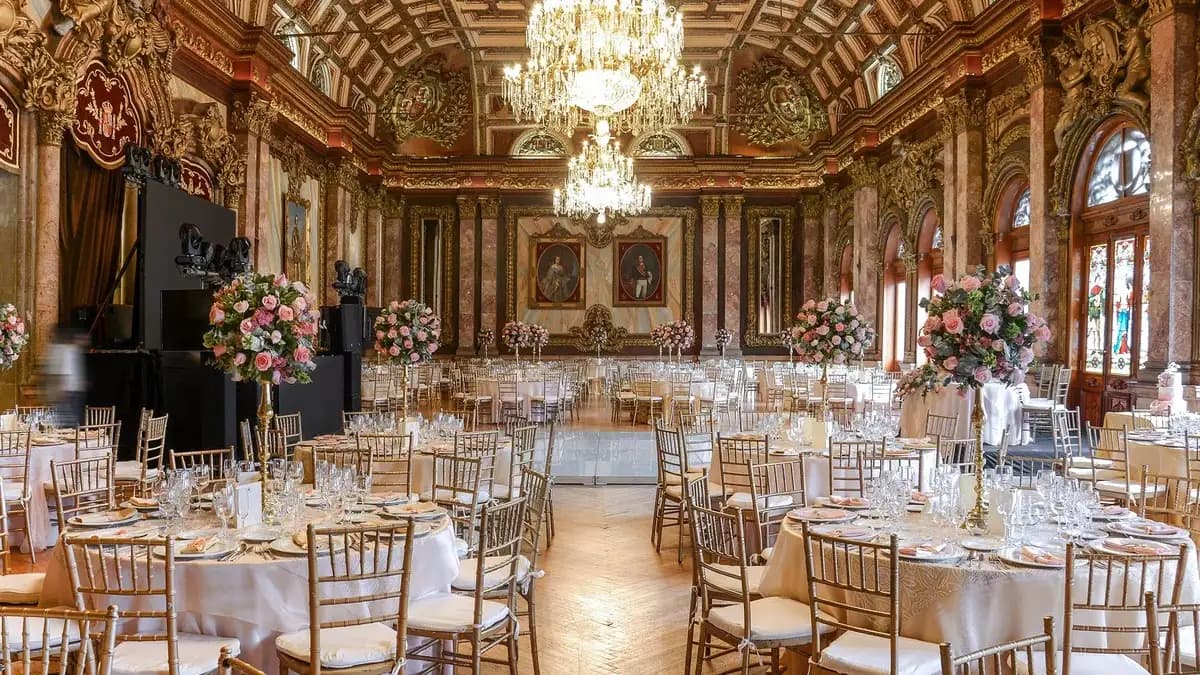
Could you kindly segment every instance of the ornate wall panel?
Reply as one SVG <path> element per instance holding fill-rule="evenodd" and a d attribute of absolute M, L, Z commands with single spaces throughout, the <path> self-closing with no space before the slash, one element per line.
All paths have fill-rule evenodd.
<path fill-rule="evenodd" d="M 746 251 L 746 287 L 743 300 L 745 329 L 742 343 L 744 347 L 778 346 L 779 342 L 778 331 L 767 334 L 760 333 L 759 326 L 760 303 L 767 297 L 764 277 L 775 276 L 779 279 L 773 295 L 781 301 L 782 324 L 789 327 L 792 322 L 792 277 L 793 237 L 793 209 L 789 207 L 774 207 L 752 206 L 747 209 L 743 229 L 747 231 L 749 239 Z M 777 239 L 764 232 L 764 227 L 770 222 L 777 219 L 779 231 Z M 782 250 L 772 250 L 772 246 L 780 246 Z"/>
<path fill-rule="evenodd" d="M 19 109 L 15 101 L 4 89 L 0 87 L 0 168 L 14 173 L 19 171 L 20 139 L 20 120 Z"/>
<path fill-rule="evenodd" d="M 189 157 L 184 157 L 180 159 L 181 176 L 180 185 L 182 189 L 193 195 L 212 201 L 215 195 L 214 180 L 211 171 L 204 165 Z"/>
<path fill-rule="evenodd" d="M 76 99 L 75 120 L 71 127 L 71 134 L 77 144 L 81 147 L 102 167 L 112 169 L 124 164 L 124 149 L 128 143 L 141 144 L 142 136 L 142 120 L 129 87 L 122 76 L 111 73 L 100 61 L 94 61 L 87 66 L 76 87 Z"/>
<path fill-rule="evenodd" d="M 411 205 L 409 209 L 409 232 L 408 243 L 410 254 L 410 273 L 408 297 L 417 297 L 420 282 L 421 252 L 418 242 L 422 241 L 421 231 L 423 219 L 434 218 L 441 222 L 441 239 L 440 246 L 442 267 L 441 282 L 441 308 L 434 308 L 441 316 L 444 342 L 443 349 L 450 354 L 449 348 L 457 346 L 458 278 L 458 235 L 459 225 L 454 206 Z"/>

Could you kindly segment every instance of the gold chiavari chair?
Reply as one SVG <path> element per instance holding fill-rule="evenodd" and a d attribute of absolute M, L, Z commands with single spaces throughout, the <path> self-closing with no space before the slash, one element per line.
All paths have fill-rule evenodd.
<path fill-rule="evenodd" d="M 683 530 L 686 525 L 686 515 L 683 500 L 683 486 L 688 477 L 681 435 L 678 429 L 668 427 L 660 420 L 656 423 L 655 434 L 658 468 L 658 478 L 652 523 L 651 540 L 655 545 L 655 550 L 660 552 L 664 531 L 667 527 L 676 527 L 678 536 L 678 561 L 682 561 L 683 552 L 682 543 Z"/>
<path fill-rule="evenodd" d="M 364 373 L 361 385 L 361 405 L 363 410 L 371 412 L 389 410 L 392 396 L 392 379 L 390 374 L 386 372 L 381 372 L 376 368 L 372 368 Z"/>
<path fill-rule="evenodd" d="M 1176 553 L 1158 555 L 1110 554 L 1080 548 L 1069 542 L 1066 547 L 1064 618 L 1062 633 L 1061 668 L 1063 673 L 1082 672 L 1128 671 L 1128 660 L 1140 661 L 1147 670 L 1151 659 L 1149 629 L 1139 625 L 1145 617 L 1147 593 L 1152 593 L 1169 605 L 1179 605 L 1189 549 L 1181 546 Z"/>
<path fill-rule="evenodd" d="M 942 438 L 958 438 L 958 418 L 954 416 L 947 416 L 931 413 L 927 413 L 924 430 L 925 435 L 934 443 L 939 443 Z"/>
<path fill-rule="evenodd" d="M 663 414 L 665 403 L 664 397 L 653 393 L 653 382 L 648 374 L 640 375 L 632 381 L 632 388 L 635 399 L 631 423 L 636 423 L 644 409 L 650 422 Z"/>
<path fill-rule="evenodd" d="M 29 465 L 29 454 L 31 434 L 27 431 L 0 431 L 0 477 L 8 506 L 7 513 L 8 517 L 19 516 L 23 522 L 23 527 L 14 527 L 10 524 L 9 529 L 23 532 L 29 537 L 28 509 L 30 504 Z M 36 547 L 30 545 L 31 559 L 36 562 Z"/>
<path fill-rule="evenodd" d="M 754 503 L 751 497 L 751 466 L 767 463 L 769 454 L 769 443 L 766 436 L 748 435 L 727 436 L 719 433 L 717 440 L 718 453 L 721 466 L 722 493 L 726 496 L 724 506 L 735 509 L 752 509 Z"/>
<path fill-rule="evenodd" d="M 669 386 L 669 404 L 670 410 L 663 415 L 674 418 L 680 411 L 691 412 L 695 409 L 696 398 L 693 393 L 692 373 L 688 371 L 671 372 Z"/>
<path fill-rule="evenodd" d="M 303 436 L 301 412 L 287 414 L 275 415 L 272 421 L 273 427 L 281 432 L 284 439 L 284 443 L 287 448 L 289 456 L 293 453 L 296 445 L 303 440 Z"/>
<path fill-rule="evenodd" d="M 64 531 L 73 518 L 85 514 L 109 511 L 117 507 L 114 478 L 114 462 L 112 455 L 59 462 L 55 460 L 50 461 L 55 505 L 60 531 Z"/>
<path fill-rule="evenodd" d="M 330 464 L 341 469 L 353 468 L 356 476 L 371 476 L 373 481 L 373 456 L 371 452 L 356 445 L 352 447 L 322 446 L 314 446 L 312 452 L 314 467 L 322 463 Z"/>
<path fill-rule="evenodd" d="M 749 433 L 761 433 L 762 429 L 762 424 L 775 413 L 768 411 L 764 412 L 752 411 L 743 411 L 738 414 L 738 431 Z"/>
<path fill-rule="evenodd" d="M 1142 466 L 1139 494 L 1145 496 L 1137 502 L 1137 512 L 1141 518 L 1154 520 L 1186 529 L 1191 535 L 1194 541 L 1200 541 L 1200 482 L 1192 478 L 1159 474 L 1150 471 L 1148 464 Z"/>
<path fill-rule="evenodd" d="M 228 647 L 222 647 L 220 654 L 217 671 L 218 675 L 266 675 L 264 671 L 260 670 L 247 662 L 232 656 Z"/>
<path fill-rule="evenodd" d="M 479 559 L 483 562 L 475 567 L 475 586 L 470 595 L 436 594 L 413 601 L 409 606 L 408 636 L 428 639 L 433 643 L 409 649 L 409 659 L 419 659 L 431 665 L 427 672 L 447 666 L 466 669 L 473 674 L 482 672 L 483 662 L 507 665 L 510 675 L 517 674 L 517 648 L 518 628 L 516 599 L 520 576 L 520 559 L 526 520 L 526 499 L 511 500 L 483 507 L 479 520 Z M 487 657 L 488 652 L 501 645 L 506 648 L 507 657 L 504 661 Z M 470 646 L 466 652 L 459 649 L 463 642 Z"/>
<path fill-rule="evenodd" d="M 135 495 L 142 495 L 148 492 L 151 483 L 159 474 L 164 469 L 166 434 L 169 415 L 165 414 L 159 417 L 153 416 L 153 411 L 142 409 L 136 447 L 137 459 L 129 461 L 118 461 L 115 466 L 116 481 L 123 494 L 130 491 Z"/>
<path fill-rule="evenodd" d="M 508 413 L 523 414 L 524 408 L 525 398 L 518 393 L 517 384 L 515 377 L 505 375 L 499 377 L 497 381 L 497 387 L 499 408 L 498 412 L 501 419 Z"/>
<path fill-rule="evenodd" d="M 829 374 L 827 384 L 826 401 L 831 410 L 836 412 L 842 410 L 853 410 L 855 406 L 855 398 L 849 395 L 849 385 L 847 375 L 843 373 Z"/>
<path fill-rule="evenodd" d="M 173 470 L 190 469 L 203 465 L 211 467 L 211 475 L 215 478 L 233 478 L 223 474 L 226 461 L 235 459 L 234 446 L 229 447 L 186 451 L 171 450 L 170 455 L 170 465 Z"/>
<path fill-rule="evenodd" d="M 1025 454 L 1025 455 L 1011 451 L 1009 430 L 1006 428 L 1002 433 L 1001 443 L 998 447 L 997 456 L 997 467 L 1011 467 L 1014 486 L 1029 489 L 1034 488 L 1037 475 L 1044 470 L 1052 470 L 1059 471 L 1063 468 L 1052 456 Z"/>
<path fill-rule="evenodd" d="M 1160 603 L 1156 593 L 1149 590 L 1145 595 L 1146 610 L 1145 615 L 1150 654 L 1150 671 L 1152 675 L 1194 675 L 1199 671 L 1197 656 L 1200 650 L 1200 604 L 1194 603 Z"/>
<path fill-rule="evenodd" d="M 686 465 L 690 471 L 707 471 L 711 464 L 713 451 L 718 425 L 713 415 L 701 412 L 697 414 L 680 413 L 678 417 L 678 425 L 683 437 Z"/>
<path fill-rule="evenodd" d="M 943 439 L 938 442 L 938 464 L 958 467 L 961 474 L 975 473 L 974 458 L 978 445 L 975 438 L 965 439 Z"/>
<path fill-rule="evenodd" d="M 268 459 L 282 458 L 290 462 L 295 458 L 289 451 L 283 434 L 279 429 L 269 428 L 264 433 L 262 429 L 255 429 L 254 435 L 256 449 L 260 451 L 265 447 Z M 260 458 L 256 456 L 250 461 L 259 461 Z"/>
<path fill-rule="evenodd" d="M 140 608 L 122 612 L 122 619 L 137 619 L 136 632 L 118 634 L 113 652 L 114 662 L 122 665 L 118 672 L 181 674 L 181 664 L 189 664 L 189 672 L 195 672 L 195 663 L 217 665 L 222 647 L 228 647 L 233 656 L 240 654 L 239 639 L 178 632 L 175 575 L 176 540 L 171 537 L 130 539 L 67 534 L 63 539 L 70 582 L 78 610 L 94 609 L 117 598 Z"/>
<path fill-rule="evenodd" d="M 455 434 L 453 452 L 456 456 L 475 457 L 484 457 L 495 458 L 498 448 L 500 432 L 494 430 L 478 432 L 460 432 Z"/>
<path fill-rule="evenodd" d="M 803 457 L 792 460 L 751 465 L 750 491 L 753 507 L 751 511 L 757 542 L 747 541 L 747 551 L 769 558 L 787 514 L 792 509 L 806 504 L 806 495 Z"/>
<path fill-rule="evenodd" d="M 7 504 L 4 493 L 3 483 L 0 481 L 0 559 L 3 563 L 0 567 L 0 605 L 37 605 L 40 601 L 46 575 L 42 572 L 31 572 L 14 574 L 10 573 L 10 562 L 11 554 L 7 510 Z"/>
<path fill-rule="evenodd" d="M 37 609 L 0 606 L 0 672 L 30 675 L 109 675 L 113 673 L 113 656 L 119 612 L 114 605 L 103 611 L 81 611 L 67 608 Z"/>
<path fill-rule="evenodd" d="M 513 435 L 516 428 L 530 425 L 530 418 L 516 414 L 510 414 L 505 416 L 504 421 L 504 434 L 511 438 Z"/>
<path fill-rule="evenodd" d="M 525 470 L 532 468 L 535 457 L 535 450 L 537 427 L 531 425 L 514 428 L 511 437 L 511 464 L 506 484 L 496 483 L 494 497 L 503 500 L 518 498 L 523 495 Z"/>
<path fill-rule="evenodd" d="M 806 521 L 803 525 L 803 537 L 805 542 L 811 628 L 813 636 L 810 664 L 822 671 L 847 674 L 890 672 L 895 675 L 899 672 L 915 675 L 931 675 L 940 669 L 940 649 L 937 644 L 901 637 L 899 564 L 897 535 L 891 534 L 885 542 L 858 542 L 813 532 Z M 826 644 L 821 635 L 834 630 L 845 631 Z M 840 618 L 848 615 L 855 616 L 855 624 Z M 886 653 L 887 665 L 881 660 Z"/>
<path fill-rule="evenodd" d="M 479 394 L 477 386 L 477 376 L 473 371 L 460 374 L 460 390 L 452 394 L 451 398 L 453 411 L 467 421 L 470 429 L 475 430 L 478 425 L 480 410 L 486 411 L 488 419 L 492 419 L 493 411 L 493 398 L 489 395 Z"/>
<path fill-rule="evenodd" d="M 493 485 L 494 468 L 493 457 L 471 457 L 438 454 L 434 456 L 432 491 L 421 495 L 422 500 L 435 502 L 447 509 L 458 533 L 456 548 L 460 558 L 465 556 L 475 548 L 478 519 L 481 507 L 490 502 Z"/>
<path fill-rule="evenodd" d="M 1190 434 L 1185 434 L 1184 438 L 1185 444 L 1185 450 L 1187 458 L 1186 473 L 1188 478 L 1195 480 L 1200 480 L 1200 435 Z"/>
<path fill-rule="evenodd" d="M 1118 501 L 1127 505 L 1133 505 L 1142 495 L 1136 478 L 1131 475 L 1131 468 L 1128 464 L 1128 442 L 1125 428 L 1096 427 L 1086 422 L 1086 429 L 1093 454 L 1112 462 L 1106 469 L 1097 468 L 1094 464 L 1090 466 L 1092 476 L 1077 476 L 1091 483 L 1103 498 Z"/>
<path fill-rule="evenodd" d="M 121 422 L 101 423 L 77 427 L 74 434 L 75 454 L 76 458 L 92 457 L 111 454 L 115 459 L 120 438 Z"/>
<path fill-rule="evenodd" d="M 801 648 L 812 642 L 809 605 L 784 597 L 756 598 L 751 591 L 743 521 L 739 516 L 698 506 L 691 506 L 695 521 L 698 575 L 703 612 L 699 627 L 696 658 L 697 672 L 710 650 L 710 641 L 716 640 L 729 646 L 741 656 L 741 673 L 749 674 L 755 655 L 770 653 L 771 672 L 780 672 L 780 650 Z M 714 599 L 724 600 L 718 607 Z"/>
<path fill-rule="evenodd" d="M 557 430 L 557 423 L 551 422 L 547 436 L 547 440 L 542 467 L 542 472 L 553 481 L 553 462 L 555 454 L 556 443 L 558 439 Z M 546 529 L 546 549 L 550 547 L 554 534 L 553 482 L 547 498 L 545 525 Z"/>
<path fill-rule="evenodd" d="M 559 373 L 547 373 L 541 383 L 540 392 L 530 397 L 530 419 L 537 422 L 544 422 L 557 418 L 563 398 L 563 374 Z"/>
<path fill-rule="evenodd" d="M 842 441 L 832 440 L 830 444 L 830 466 L 828 492 L 832 495 L 854 497 L 866 497 L 866 483 L 876 475 L 872 472 L 879 468 L 869 459 L 882 451 L 881 443 L 873 441 Z"/>
<path fill-rule="evenodd" d="M 274 642 L 282 673 L 318 674 L 327 671 L 348 675 L 369 675 L 404 672 L 407 649 L 406 635 L 412 562 L 412 543 L 417 535 L 412 518 L 406 518 L 393 523 L 324 527 L 309 523 L 306 534 L 308 554 L 309 628 L 279 635 Z M 348 605 L 357 608 L 353 615 L 343 611 Z"/>
<path fill-rule="evenodd" d="M 412 483 L 412 463 L 413 439 L 411 434 L 358 434 L 357 439 L 357 448 L 371 458 L 372 472 L 372 491 L 377 492 L 399 492 L 406 495 L 414 494 Z"/>
<path fill-rule="evenodd" d="M 111 425 L 117 423 L 116 414 L 116 406 L 85 406 L 84 426 Z"/>
<path fill-rule="evenodd" d="M 940 648 L 942 675 L 986 675 L 998 673 L 1034 672 L 1044 675 L 1056 675 L 1056 655 L 1053 617 L 1049 616 L 1043 618 L 1043 633 L 955 656 L 951 644 L 941 643 Z M 1032 664 L 1032 668 L 1027 668 L 1028 664 Z"/>
<path fill-rule="evenodd" d="M 254 446 L 255 438 L 249 419 L 244 419 L 239 422 L 239 447 L 241 451 L 241 455 L 239 459 L 245 461 L 254 461 L 257 455 L 256 450 Z"/>

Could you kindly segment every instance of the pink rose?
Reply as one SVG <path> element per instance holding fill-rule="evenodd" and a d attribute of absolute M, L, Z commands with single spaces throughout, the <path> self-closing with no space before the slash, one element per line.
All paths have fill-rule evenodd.
<path fill-rule="evenodd" d="M 828 334 L 829 330 L 828 326 L 823 325 L 816 328 L 816 333 L 819 335 L 824 336 Z"/>
<path fill-rule="evenodd" d="M 931 287 L 934 292 L 940 293 L 944 293 L 947 287 L 945 279 L 941 273 L 933 277 L 931 281 Z"/>
<path fill-rule="evenodd" d="M 393 345 L 388 351 L 391 356 L 396 357 L 400 356 L 400 349 L 397 345 Z"/>
<path fill-rule="evenodd" d="M 822 301 L 816 304 L 816 308 L 818 312 L 823 312 L 827 311 L 828 307 L 828 301 Z"/>
<path fill-rule="evenodd" d="M 412 349 L 414 344 L 412 340 L 413 339 L 405 339 L 403 342 L 403 346 L 407 349 Z"/>
<path fill-rule="evenodd" d="M 988 368 L 981 366 L 974 370 L 973 376 L 977 383 L 984 384 L 991 380 L 991 373 Z"/>
<path fill-rule="evenodd" d="M 219 358 L 223 356 L 226 352 L 227 348 L 223 345 L 217 344 L 212 349 L 215 358 Z"/>
<path fill-rule="evenodd" d="M 955 334 L 961 334 L 964 327 L 962 320 L 959 316 L 957 310 L 946 311 L 942 318 L 943 326 L 948 333 Z"/>
<path fill-rule="evenodd" d="M 298 313 L 303 312 L 309 307 L 307 300 L 302 296 L 296 298 L 292 303 L 292 308 Z"/>
<path fill-rule="evenodd" d="M 999 319 L 995 314 L 989 313 L 985 313 L 980 320 L 980 327 L 984 332 L 995 335 L 1000 325 Z"/>
<path fill-rule="evenodd" d="M 277 296 L 269 294 L 264 296 L 261 302 L 263 307 L 268 310 L 273 310 L 277 307 L 279 302 Z"/>
<path fill-rule="evenodd" d="M 295 316 L 293 309 L 287 305 L 283 305 L 278 308 L 278 315 L 281 320 L 286 321 L 292 321 Z"/>
<path fill-rule="evenodd" d="M 243 314 L 247 312 L 249 308 L 249 304 L 246 300 L 242 300 L 234 303 L 234 310 L 240 314 Z"/>
<path fill-rule="evenodd" d="M 421 341 L 425 341 L 428 337 L 427 333 L 423 330 L 418 330 L 416 333 L 417 340 Z"/>
<path fill-rule="evenodd" d="M 966 291 L 971 292 L 977 290 L 980 286 L 980 281 L 978 277 L 972 276 L 964 276 L 959 281 L 959 287 Z"/>
<path fill-rule="evenodd" d="M 932 340 L 929 335 L 922 335 L 918 337 L 917 343 L 919 346 L 926 347 L 931 346 Z"/>
<path fill-rule="evenodd" d="M 831 343 L 834 345 L 838 345 L 841 344 L 841 337 L 837 335 L 834 335 L 831 339 Z"/>
<path fill-rule="evenodd" d="M 397 316 L 394 314 L 389 314 L 387 318 L 387 322 L 392 325 L 395 325 L 397 322 Z"/>
<path fill-rule="evenodd" d="M 256 326 L 254 321 L 248 318 L 242 320 L 239 325 L 240 332 L 244 335 L 250 335 L 254 331 Z"/>
<path fill-rule="evenodd" d="M 933 332 L 937 330 L 941 327 L 941 319 L 935 315 L 929 315 L 926 320 L 924 327 L 925 332 Z"/>
<path fill-rule="evenodd" d="M 1009 275 L 1005 280 L 1006 287 L 1012 290 L 1016 289 L 1020 286 L 1019 280 L 1015 275 Z"/>
<path fill-rule="evenodd" d="M 387 331 L 387 337 L 393 340 L 397 338 L 398 334 L 397 329 L 393 328 Z"/>
<path fill-rule="evenodd" d="M 958 358 L 953 356 L 948 356 L 943 362 L 943 367 L 945 370 L 953 372 L 957 367 L 959 363 Z"/>
<path fill-rule="evenodd" d="M 273 363 L 271 355 L 265 352 L 260 352 L 254 356 L 254 368 L 260 372 L 264 372 L 272 367 Z"/>
<path fill-rule="evenodd" d="M 1044 343 L 1049 341 L 1051 337 L 1051 332 L 1048 327 L 1044 325 L 1039 325 L 1034 331 L 1034 337 L 1039 341 Z"/>
<path fill-rule="evenodd" d="M 812 310 L 815 306 L 815 300 L 809 299 L 811 300 L 806 301 L 802 307 L 803 310 Z"/>
<path fill-rule="evenodd" d="M 273 285 L 276 287 L 283 287 L 287 286 L 288 282 L 286 275 L 281 273 L 275 275 L 273 279 Z"/>
<path fill-rule="evenodd" d="M 834 325 L 836 326 L 834 327 L 837 332 L 841 332 L 845 330 L 845 324 L 840 322 Z"/>
<path fill-rule="evenodd" d="M 214 304 L 211 308 L 209 318 L 211 324 L 218 324 L 224 321 L 225 317 L 225 314 L 219 306 Z M 21 327 L 17 325 L 18 333 Z"/>
<path fill-rule="evenodd" d="M 247 360 L 247 355 L 243 352 L 237 352 L 234 357 L 234 362 L 235 366 L 239 366 L 244 365 Z"/>
<path fill-rule="evenodd" d="M 438 347 L 438 343 L 431 343 L 428 347 L 428 349 L 431 354 L 437 351 Z"/>
<path fill-rule="evenodd" d="M 312 359 L 311 351 L 305 346 L 301 345 L 296 348 L 293 355 L 295 360 L 301 363 L 307 363 Z"/>
<path fill-rule="evenodd" d="M 261 326 L 265 326 L 271 324 L 274 320 L 274 315 L 270 310 L 264 309 L 260 309 L 256 311 L 254 318 L 256 323 Z"/>
<path fill-rule="evenodd" d="M 412 333 L 410 326 L 400 326 L 398 330 L 400 335 L 407 337 Z"/>
<path fill-rule="evenodd" d="M 1007 310 L 1007 314 L 1012 317 L 1018 316 L 1022 311 L 1022 305 L 1017 302 L 1013 302 L 1008 305 Z"/>
<path fill-rule="evenodd" d="M 410 361 L 415 363 L 419 361 L 420 360 L 420 356 L 418 353 L 414 352 L 410 354 Z"/>

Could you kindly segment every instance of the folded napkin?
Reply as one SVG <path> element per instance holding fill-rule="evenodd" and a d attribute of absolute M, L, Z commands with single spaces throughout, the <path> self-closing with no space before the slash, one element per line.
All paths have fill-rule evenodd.
<path fill-rule="evenodd" d="M 913 437 L 905 438 L 903 437 L 896 440 L 902 446 L 919 447 L 932 446 L 932 441 L 927 437 Z"/>
<path fill-rule="evenodd" d="M 1149 543 L 1142 543 L 1125 540 L 1107 539 L 1104 542 L 1104 547 L 1111 550 L 1133 555 L 1158 555 L 1164 552 L 1161 548 Z"/>
<path fill-rule="evenodd" d="M 158 500 L 154 498 L 144 497 L 138 497 L 136 496 L 129 499 L 128 502 L 131 506 L 147 508 L 157 507 L 159 504 Z"/>
<path fill-rule="evenodd" d="M 1130 512 L 1125 507 L 1118 505 L 1110 505 L 1099 509 L 1096 513 L 1103 516 L 1119 516 Z"/>
<path fill-rule="evenodd" d="M 910 497 L 910 503 L 917 504 L 925 504 L 929 501 L 929 496 L 920 491 L 914 490 Z"/>
<path fill-rule="evenodd" d="M 941 553 L 947 548 L 947 544 L 943 543 L 938 545 L 930 544 L 924 544 L 904 546 L 898 549 L 898 553 L 905 556 L 936 555 Z"/>
<path fill-rule="evenodd" d="M 823 519 L 833 519 L 847 516 L 848 515 L 844 510 L 833 508 L 821 508 L 811 508 L 799 509 L 794 512 L 802 518 Z"/>
<path fill-rule="evenodd" d="M 1120 528 L 1139 533 L 1158 536 L 1168 536 L 1181 532 L 1178 528 L 1168 525 L 1151 521 L 1139 521 L 1141 522 L 1121 524 Z"/>
<path fill-rule="evenodd" d="M 291 538 L 293 543 L 299 548 L 304 549 L 308 548 L 307 531 L 299 531 L 294 533 Z"/>
<path fill-rule="evenodd" d="M 845 497 L 833 495 L 826 498 L 827 503 L 836 506 L 865 507 L 869 505 L 868 500 L 860 497 Z"/>
<path fill-rule="evenodd" d="M 180 553 L 191 554 L 201 554 L 214 548 L 218 545 L 219 541 L 218 537 L 200 537 L 189 542 L 180 548 Z"/>
<path fill-rule="evenodd" d="M 866 539 L 871 537 L 876 533 L 873 529 L 862 527 L 848 527 L 844 528 L 831 528 L 822 530 L 817 533 L 826 536 L 848 539 Z"/>
<path fill-rule="evenodd" d="M 1060 556 L 1036 547 L 1026 546 L 1021 546 L 1021 556 L 1023 560 L 1037 564 L 1052 566 L 1061 566 L 1065 564 L 1065 560 Z"/>

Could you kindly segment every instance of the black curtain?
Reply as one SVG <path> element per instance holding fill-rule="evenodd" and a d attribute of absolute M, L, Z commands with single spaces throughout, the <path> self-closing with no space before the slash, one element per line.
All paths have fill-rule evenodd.
<path fill-rule="evenodd" d="M 62 162 L 61 198 L 59 319 L 63 321 L 69 320 L 76 308 L 96 308 L 103 303 L 119 269 L 124 192 L 124 179 L 120 170 L 108 170 L 99 166 L 72 141 L 64 138 Z"/>

